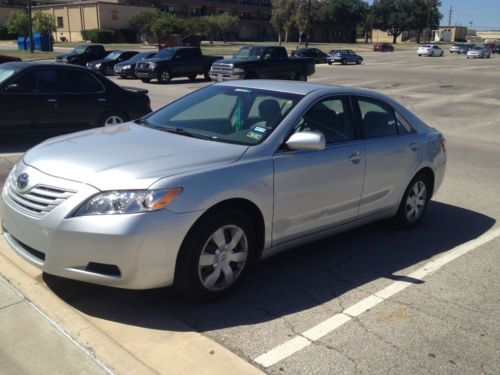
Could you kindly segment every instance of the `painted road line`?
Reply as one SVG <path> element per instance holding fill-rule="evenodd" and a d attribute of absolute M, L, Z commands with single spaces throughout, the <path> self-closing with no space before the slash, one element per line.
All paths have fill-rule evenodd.
<path fill-rule="evenodd" d="M 340 313 L 335 315 L 288 341 L 255 358 L 254 361 L 262 366 L 267 368 L 296 353 L 303 349 L 322 337 L 332 332 L 346 323 L 365 312 L 412 285 L 417 281 L 421 281 L 425 277 L 435 272 L 445 265 L 460 257 L 500 236 L 500 227 L 475 239 L 454 248 L 429 261 L 422 267 L 411 273 L 407 277 L 408 281 L 396 281 L 385 288 L 369 296 Z"/>

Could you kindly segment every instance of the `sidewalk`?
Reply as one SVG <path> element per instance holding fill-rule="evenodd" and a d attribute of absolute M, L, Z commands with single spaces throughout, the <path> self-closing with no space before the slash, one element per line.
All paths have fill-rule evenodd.
<path fill-rule="evenodd" d="M 111 371 L 91 357 L 91 354 L 73 340 L 59 327 L 9 284 L 4 278 L 0 276 L 0 362 L 3 374 L 54 374 L 58 373 L 89 374 L 112 374 Z"/>

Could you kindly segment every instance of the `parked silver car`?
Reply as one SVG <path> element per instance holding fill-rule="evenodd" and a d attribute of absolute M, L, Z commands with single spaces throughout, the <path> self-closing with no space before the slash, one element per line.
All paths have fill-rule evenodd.
<path fill-rule="evenodd" d="M 418 48 L 417 53 L 418 56 L 443 56 L 444 52 L 441 47 L 431 44 L 427 44 L 429 45 L 423 45 Z"/>
<path fill-rule="evenodd" d="M 475 46 L 473 47 L 467 51 L 467 55 L 466 53 L 467 58 L 490 58 L 492 53 L 491 49 L 489 47 L 485 46 Z"/>
<path fill-rule="evenodd" d="M 2 225 L 6 240 L 19 255 L 50 274 L 99 284 L 136 289 L 174 285 L 184 294 L 197 299 L 216 297 L 234 288 L 257 259 L 376 220 L 393 217 L 403 227 L 411 227 L 420 221 L 430 199 L 442 183 L 446 162 L 445 141 L 442 135 L 392 99 L 372 91 L 326 85 L 281 81 L 250 80 L 213 84 L 181 98 L 135 122 L 76 133 L 48 140 L 28 151 L 9 174 L 2 195 Z"/>

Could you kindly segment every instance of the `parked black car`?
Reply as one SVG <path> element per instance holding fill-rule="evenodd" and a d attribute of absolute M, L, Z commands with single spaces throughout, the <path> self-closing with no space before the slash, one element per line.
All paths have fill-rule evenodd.
<path fill-rule="evenodd" d="M 135 69 L 137 62 L 156 56 L 157 51 L 153 52 L 146 52 L 138 53 L 128 60 L 115 64 L 114 69 L 114 75 L 120 76 L 122 78 L 129 78 L 127 77 L 135 78 Z"/>
<path fill-rule="evenodd" d="M 327 54 L 324 52 L 316 48 L 300 48 L 298 49 L 292 53 L 292 56 L 297 57 L 308 57 L 313 58 L 316 64 L 321 63 L 326 63 L 327 61 Z"/>
<path fill-rule="evenodd" d="M 61 55 L 56 57 L 56 62 L 63 63 L 85 66 L 87 62 L 103 58 L 112 51 L 106 51 L 103 45 L 97 44 L 82 44 L 74 48 L 70 53 Z"/>
<path fill-rule="evenodd" d="M 286 48 L 279 46 L 246 46 L 242 47 L 234 54 L 232 59 L 226 59 L 214 62 L 210 71 L 210 77 L 212 80 L 221 81 L 243 79 L 289 79 L 307 81 L 307 77 L 315 73 L 315 64 L 313 58 L 288 58 Z"/>
<path fill-rule="evenodd" d="M 86 67 L 90 69 L 98 72 L 105 75 L 113 75 L 113 71 L 115 64 L 124 61 L 128 60 L 140 52 L 134 51 L 113 51 L 106 56 L 102 59 L 94 60 L 87 63 Z"/>
<path fill-rule="evenodd" d="M 0 55 L 0 64 L 6 63 L 7 62 L 22 61 L 22 59 L 18 57 L 9 56 L 5 55 Z"/>
<path fill-rule="evenodd" d="M 120 123 L 139 118 L 151 111 L 150 100 L 147 94 L 147 90 L 122 88 L 105 77 L 86 68 L 70 65 L 63 65 L 48 63 L 18 62 L 0 64 L 0 131 L 23 132 L 28 130 L 32 132 L 54 130 L 62 132 L 71 132 L 76 130 Z"/>
<path fill-rule="evenodd" d="M 222 56 L 203 56 L 200 47 L 169 47 L 161 50 L 152 58 L 141 61 L 136 64 L 135 72 L 136 76 L 144 82 L 148 82 L 152 79 L 156 79 L 161 83 L 169 83 L 173 77 L 187 77 L 191 80 L 195 80 L 197 75 L 202 74 L 209 80 L 208 73 L 213 62 L 222 59 Z"/>

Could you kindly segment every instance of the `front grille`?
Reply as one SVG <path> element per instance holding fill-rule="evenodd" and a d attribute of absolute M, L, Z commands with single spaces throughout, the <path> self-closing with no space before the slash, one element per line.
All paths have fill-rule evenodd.
<path fill-rule="evenodd" d="M 11 240 L 25 251 L 27 252 L 38 259 L 42 261 L 45 261 L 45 257 L 46 257 L 45 253 L 42 252 L 38 250 L 34 249 L 23 243 L 8 233 L 4 227 L 3 229 L 4 233 L 6 233 L 10 235 Z"/>
<path fill-rule="evenodd" d="M 73 195 L 75 191 L 40 184 L 33 187 L 26 192 L 22 192 L 17 189 L 13 180 L 13 177 L 11 177 L 6 187 L 7 197 L 15 204 L 23 209 L 36 214 L 43 215 L 48 213 L 64 201 Z"/>
<path fill-rule="evenodd" d="M 216 73 L 226 75 L 231 75 L 233 71 L 233 66 L 230 64 L 216 63 L 212 65 L 211 69 L 213 73 Z"/>

